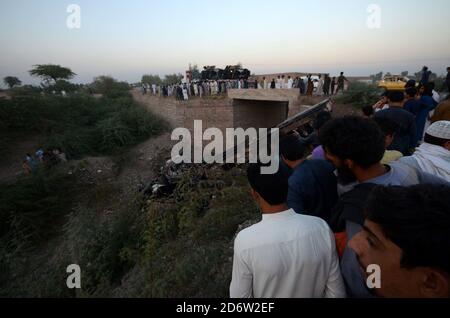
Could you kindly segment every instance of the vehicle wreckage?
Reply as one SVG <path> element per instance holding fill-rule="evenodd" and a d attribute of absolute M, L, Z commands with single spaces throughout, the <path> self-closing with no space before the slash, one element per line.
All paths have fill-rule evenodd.
<path fill-rule="evenodd" d="M 238 164 L 225 163 L 221 164 L 207 164 L 205 163 L 196 165 L 181 163 L 177 164 L 171 159 L 166 161 L 165 165 L 160 168 L 159 176 L 142 188 L 141 191 L 144 195 L 159 198 L 171 195 L 176 188 L 178 183 L 182 178 L 183 174 L 194 166 L 202 165 L 206 167 L 216 165 L 220 165 L 225 170 L 230 170 Z M 333 102 L 330 98 L 319 103 L 277 125 L 280 138 L 294 131 L 298 132 L 305 138 L 313 132 L 311 124 L 319 113 L 323 111 L 332 111 Z M 241 143 L 223 153 L 224 159 L 229 158 L 238 154 L 237 149 L 243 145 Z M 190 181 L 193 185 L 198 183 L 207 179 L 205 175 L 200 173 L 195 179 Z M 247 140 L 245 146 L 247 153 L 253 143 L 260 143 L 262 140 Z M 268 135 L 270 136 L 270 131 Z"/>
<path fill-rule="evenodd" d="M 204 66 L 204 70 L 201 73 L 201 80 L 239 80 L 241 79 L 246 80 L 250 77 L 251 73 L 248 69 L 245 69 L 238 65 L 229 65 L 224 69 L 216 68 L 216 66 Z"/>

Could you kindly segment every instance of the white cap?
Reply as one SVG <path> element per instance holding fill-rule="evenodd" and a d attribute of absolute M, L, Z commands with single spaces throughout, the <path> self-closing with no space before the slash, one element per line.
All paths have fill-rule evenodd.
<path fill-rule="evenodd" d="M 450 121 L 438 121 L 434 123 L 428 128 L 428 129 L 426 133 L 431 136 L 434 137 L 446 140 L 450 140 Z"/>

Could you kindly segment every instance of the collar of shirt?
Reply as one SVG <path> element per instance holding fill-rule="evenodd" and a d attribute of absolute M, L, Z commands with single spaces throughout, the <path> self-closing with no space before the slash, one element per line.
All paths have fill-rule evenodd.
<path fill-rule="evenodd" d="M 269 221 L 271 220 L 283 218 L 295 216 L 296 214 L 294 210 L 292 209 L 290 209 L 282 212 L 270 214 L 263 214 L 262 216 L 262 220 L 265 221 Z"/>

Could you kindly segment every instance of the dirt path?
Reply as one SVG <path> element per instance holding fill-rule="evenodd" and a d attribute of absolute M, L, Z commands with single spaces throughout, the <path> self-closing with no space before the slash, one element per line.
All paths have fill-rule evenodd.
<path fill-rule="evenodd" d="M 170 159 L 170 153 L 173 143 L 170 139 L 170 133 L 165 133 L 165 134 L 152 138 L 141 144 L 133 148 L 126 154 L 120 158 L 120 170 L 116 181 L 125 187 L 139 187 L 139 185 L 148 184 L 156 176 L 155 174 L 164 162 Z"/>
<path fill-rule="evenodd" d="M 173 98 L 162 98 L 149 94 L 143 95 L 139 90 L 135 89 L 131 91 L 134 100 L 144 106 L 148 110 L 155 114 L 157 114 L 161 116 L 169 122 L 172 127 L 176 127 L 180 126 L 181 118 L 179 118 L 180 114 L 177 111 L 177 107 L 180 103 Z"/>

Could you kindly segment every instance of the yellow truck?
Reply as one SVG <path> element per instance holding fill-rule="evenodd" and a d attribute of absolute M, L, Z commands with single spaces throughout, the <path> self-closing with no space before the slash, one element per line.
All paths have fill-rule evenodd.
<path fill-rule="evenodd" d="M 378 87 L 389 91 L 403 91 L 405 90 L 405 86 L 409 79 L 408 77 L 397 75 L 387 75 L 389 76 L 385 76 L 378 84 Z"/>

